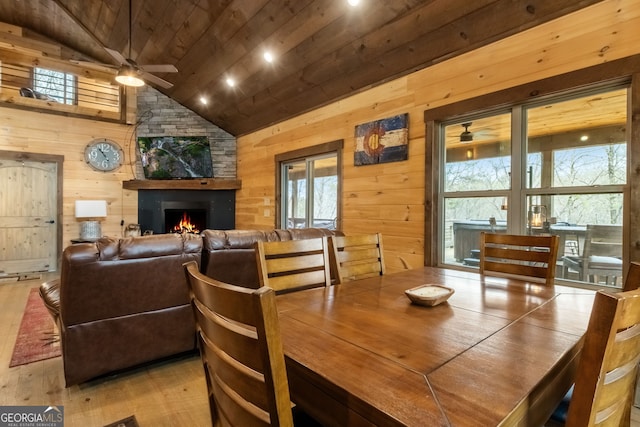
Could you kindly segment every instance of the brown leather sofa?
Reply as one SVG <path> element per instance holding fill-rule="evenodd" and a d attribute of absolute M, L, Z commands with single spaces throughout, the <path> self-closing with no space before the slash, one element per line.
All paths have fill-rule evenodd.
<path fill-rule="evenodd" d="M 103 238 L 94 243 L 86 243 L 68 246 L 63 253 L 60 279 L 43 283 L 40 288 L 40 295 L 57 324 L 60 331 L 65 380 L 67 387 L 104 375 L 195 349 L 195 325 L 189 298 L 189 290 L 182 264 L 195 259 L 205 274 L 226 282 L 254 288 L 259 286 L 254 246 L 257 240 L 269 241 L 301 239 L 333 235 L 329 229 L 304 229 L 260 231 L 256 230 L 206 230 L 200 235 L 167 234 L 122 238 Z"/>
<path fill-rule="evenodd" d="M 59 328 L 66 385 L 71 386 L 102 375 L 195 349 L 195 327 L 187 283 L 182 264 L 192 260 L 200 262 L 202 250 L 202 237 L 195 235 L 164 234 L 120 239 L 103 238 L 95 242 L 68 246 L 63 253 L 60 279 L 42 284 L 40 290 L 44 302 L 56 321 Z"/>
<path fill-rule="evenodd" d="M 204 230 L 202 234 L 203 238 L 203 253 L 201 271 L 208 276 L 226 283 L 252 288 L 259 288 L 259 281 L 254 246 L 257 241 L 274 241 L 297 240 L 329 236 L 335 234 L 343 236 L 343 232 L 320 228 L 305 228 L 303 229 L 276 229 L 268 231 L 256 230 Z"/>

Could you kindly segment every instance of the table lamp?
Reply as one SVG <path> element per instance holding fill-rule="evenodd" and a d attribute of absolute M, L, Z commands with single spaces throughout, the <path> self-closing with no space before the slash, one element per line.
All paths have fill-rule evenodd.
<path fill-rule="evenodd" d="M 107 217 L 107 202 L 103 200 L 77 200 L 75 203 L 75 217 L 84 219 L 80 224 L 80 240 L 96 240 L 102 236 L 100 223 L 99 219 Z"/>

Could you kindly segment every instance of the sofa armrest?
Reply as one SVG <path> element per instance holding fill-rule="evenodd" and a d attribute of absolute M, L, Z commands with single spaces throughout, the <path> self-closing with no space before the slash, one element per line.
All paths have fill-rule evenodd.
<path fill-rule="evenodd" d="M 39 293 L 42 300 L 45 306 L 51 315 L 57 325 L 60 312 L 60 279 L 52 279 L 54 280 L 47 281 L 41 284 L 39 288 Z"/>

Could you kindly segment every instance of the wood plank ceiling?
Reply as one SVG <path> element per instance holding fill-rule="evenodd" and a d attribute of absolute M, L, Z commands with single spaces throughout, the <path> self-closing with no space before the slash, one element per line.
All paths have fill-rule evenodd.
<path fill-rule="evenodd" d="M 389 0 L 361 0 L 359 7 L 352 7 L 344 0 L 131 0 L 131 57 L 140 64 L 174 64 L 180 72 L 157 75 L 174 84 L 170 89 L 154 87 L 233 135 L 243 135 L 347 96 L 356 92 L 436 63 L 596 3 L 601 0 Z M 0 0 L 0 21 L 22 27 L 68 47 L 67 58 L 115 65 L 113 59 L 103 48 L 109 47 L 128 57 L 129 27 L 129 0 Z M 264 50 L 270 50 L 276 59 L 271 65 L 262 59 Z M 231 89 L 225 82 L 228 76 L 238 83 Z M 201 96 L 209 100 L 206 106 L 201 103 Z"/>

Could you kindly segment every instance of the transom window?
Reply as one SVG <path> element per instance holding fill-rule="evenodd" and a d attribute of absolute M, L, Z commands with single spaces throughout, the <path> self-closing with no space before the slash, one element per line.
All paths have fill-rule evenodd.
<path fill-rule="evenodd" d="M 70 105 L 77 105 L 77 79 L 75 75 L 68 73 L 42 68 L 35 67 L 33 71 L 33 87 L 39 97 L 49 97 L 58 102 Z"/>
<path fill-rule="evenodd" d="M 622 229 L 627 179 L 627 144 L 626 140 L 628 92 L 626 86 L 549 99 L 542 103 L 526 104 L 443 123 L 440 128 L 440 145 L 443 162 L 440 180 L 440 262 L 473 268 L 478 265 L 479 235 L 481 231 L 521 234 L 559 234 L 561 246 L 556 266 L 556 278 L 621 287 L 622 273 Z M 593 236 L 597 234 L 598 243 L 593 245 Z M 601 263 L 596 265 L 594 255 Z"/>

